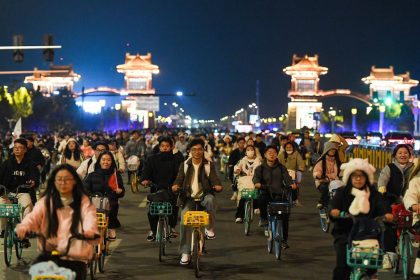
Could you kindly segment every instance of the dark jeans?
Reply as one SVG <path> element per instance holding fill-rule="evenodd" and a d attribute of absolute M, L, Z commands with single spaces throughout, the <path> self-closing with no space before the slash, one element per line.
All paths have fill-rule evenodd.
<path fill-rule="evenodd" d="M 84 280 L 86 279 L 87 269 L 87 264 L 81 261 L 77 261 L 63 260 L 58 258 L 54 258 L 50 256 L 41 255 L 37 257 L 33 263 L 35 264 L 41 262 L 52 261 L 58 265 L 60 267 L 64 267 L 69 269 L 76 273 L 76 280 Z"/>
<path fill-rule="evenodd" d="M 324 207 L 328 207 L 329 199 L 329 183 L 321 183 L 318 189 L 319 190 L 321 195 L 319 203 L 320 202 Z"/>
<path fill-rule="evenodd" d="M 112 199 L 110 198 L 109 200 L 110 204 L 109 223 L 109 229 L 113 229 L 121 227 L 121 225 L 118 219 L 118 215 L 119 207 L 118 199 Z"/>
<path fill-rule="evenodd" d="M 396 248 L 398 241 L 397 236 L 396 229 L 395 225 L 386 223 L 385 225 L 384 238 L 384 248 L 385 252 L 396 252 Z"/>

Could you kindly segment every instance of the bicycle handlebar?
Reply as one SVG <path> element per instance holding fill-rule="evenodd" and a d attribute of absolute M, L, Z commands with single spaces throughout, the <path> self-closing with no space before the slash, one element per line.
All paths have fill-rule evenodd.
<path fill-rule="evenodd" d="M 16 190 L 16 192 L 13 192 L 13 193 L 17 194 L 15 196 L 18 194 L 20 189 L 26 189 L 28 190 L 32 188 L 32 186 L 27 184 L 21 184 L 20 186 L 19 184 Z M 12 193 L 12 192 L 10 191 L 8 190 L 6 186 L 2 185 L 0 185 L 0 189 L 2 194 L 5 195 Z"/>

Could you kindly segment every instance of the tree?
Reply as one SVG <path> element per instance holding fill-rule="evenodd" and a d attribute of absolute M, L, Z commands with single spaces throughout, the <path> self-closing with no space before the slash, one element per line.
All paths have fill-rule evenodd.
<path fill-rule="evenodd" d="M 12 105 L 13 111 L 13 118 L 17 119 L 22 118 L 20 117 L 25 118 L 29 116 L 33 113 L 32 100 L 31 96 L 29 95 L 28 91 L 25 87 L 21 87 L 13 93 L 13 99 Z"/>

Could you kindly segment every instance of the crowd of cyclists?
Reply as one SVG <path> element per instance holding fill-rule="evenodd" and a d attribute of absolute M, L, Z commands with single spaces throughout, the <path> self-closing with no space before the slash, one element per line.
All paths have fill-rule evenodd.
<path fill-rule="evenodd" d="M 289 201 L 295 207 L 302 207 L 301 195 L 302 172 L 312 172 L 315 186 L 319 191 L 321 199 L 313 205 L 320 209 L 325 208 L 335 225 L 332 232 L 336 254 L 336 263 L 332 279 L 350 279 L 351 269 L 346 260 L 350 240 L 377 239 L 377 218 L 384 222 L 383 237 L 383 269 L 390 269 L 396 265 L 398 236 L 394 221 L 397 209 L 402 205 L 414 214 L 413 231 L 420 228 L 420 165 L 416 165 L 416 160 L 411 146 L 404 144 L 397 145 L 393 151 L 391 163 L 381 170 L 378 178 L 375 168 L 365 159 L 347 159 L 345 152 L 349 144 L 338 134 L 323 140 L 317 131 L 311 138 L 309 131 L 304 131 L 299 142 L 294 134 L 278 133 L 271 137 L 262 133 L 214 133 L 210 131 L 153 130 L 141 131 L 136 130 L 111 133 L 53 133 L 40 136 L 35 133 L 27 133 L 15 139 L 9 134 L 2 138 L 0 149 L 0 185 L 4 185 L 13 194 L 21 184 L 31 187 L 18 194 L 18 200 L 24 210 L 22 222 L 16 228 L 16 235 L 24 241 L 25 247 L 31 246 L 28 235 L 35 233 L 46 237 L 45 250 L 64 250 L 70 237 L 81 233 L 94 240 L 79 240 L 72 244 L 67 256 L 58 264 L 77 272 L 78 279 L 82 279 L 86 269 L 85 264 L 92 255 L 92 246 L 99 242 L 95 237 L 98 232 L 95 213 L 97 208 L 91 203 L 90 196 L 96 193 L 106 196 L 110 204 L 108 234 L 110 240 L 115 240 L 121 223 L 118 218 L 119 200 L 125 196 L 125 186 L 131 182 L 130 174 L 127 170 L 127 161 L 134 156 L 139 160 L 139 166 L 137 172 L 139 184 L 149 189 L 148 201 L 168 201 L 173 205 L 169 222 L 172 237 L 179 237 L 180 265 L 188 265 L 191 260 L 191 229 L 183 224 L 184 213 L 194 208 L 196 199 L 211 218 L 205 230 L 206 239 L 216 239 L 216 194 L 224 189 L 220 174 L 230 183 L 226 191 L 232 191 L 231 201 L 238 207 L 231 222 L 242 223 L 244 219 L 244 200 L 241 196 L 242 189 L 258 189 L 261 195 L 254 202 L 255 213 L 259 215 L 259 224 L 268 235 L 267 205 L 272 201 Z M 289 212 L 282 217 L 283 233 L 281 247 L 288 250 Z M 148 214 L 150 231 L 146 237 L 147 241 L 155 241 L 158 217 Z M 333 182 L 340 182 L 341 187 L 332 198 L 329 186 Z M 414 274 L 420 274 L 420 250 L 414 265 Z M 377 279 L 377 269 L 368 270 L 370 279 Z M 0 204 L 9 203 L 2 193 Z M 2 218 L 1 226 L 3 238 L 5 222 Z M 356 225 L 364 230 L 354 231 Z M 45 261 L 39 257 L 36 262 Z"/>

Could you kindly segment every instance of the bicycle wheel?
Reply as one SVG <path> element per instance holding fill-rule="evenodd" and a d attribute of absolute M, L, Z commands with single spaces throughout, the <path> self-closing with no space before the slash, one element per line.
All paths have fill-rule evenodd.
<path fill-rule="evenodd" d="M 197 278 L 199 278 L 200 267 L 199 263 L 200 253 L 200 247 L 199 249 L 200 243 L 200 232 L 199 234 L 198 230 L 194 230 L 193 237 L 194 238 L 193 245 L 193 251 L 192 258 L 194 266 L 196 279 Z"/>
<path fill-rule="evenodd" d="M 13 235 L 14 233 L 12 228 L 10 224 L 8 222 L 6 225 L 4 236 L 4 258 L 6 266 L 10 266 L 12 257 L 13 239 Z"/>
<path fill-rule="evenodd" d="M 135 193 L 137 192 L 137 174 L 138 173 L 134 172 L 131 174 L 131 178 L 129 179 L 131 179 L 130 183 L 132 192 Z"/>
<path fill-rule="evenodd" d="M 268 253 L 271 254 L 273 249 L 273 238 L 272 225 L 273 221 L 269 221 L 269 224 L 267 226 L 268 235 L 267 238 L 267 245 Z"/>
<path fill-rule="evenodd" d="M 279 260 L 281 256 L 281 253 L 282 249 L 281 244 L 283 237 L 283 232 L 282 223 L 281 219 L 276 221 L 275 232 L 273 233 L 274 239 L 275 255 L 277 260 Z"/>
<path fill-rule="evenodd" d="M 108 244 L 108 240 L 107 235 L 108 229 L 105 229 L 104 232 L 105 232 L 104 235 L 101 248 L 101 254 L 99 259 L 98 260 L 98 269 L 102 274 L 104 271 L 105 260 L 108 254 L 107 248 Z"/>
<path fill-rule="evenodd" d="M 323 208 L 319 210 L 320 222 L 321 228 L 323 232 L 328 233 L 329 229 L 329 220 L 328 215 L 325 208 Z"/>
<path fill-rule="evenodd" d="M 403 277 L 405 280 L 410 279 L 411 259 L 411 250 L 410 245 L 411 247 L 410 238 L 408 234 L 409 233 L 404 233 L 402 237 L 402 248 L 401 252 L 402 266 Z"/>
<path fill-rule="evenodd" d="M 18 240 L 16 237 L 15 242 L 15 248 L 17 260 L 18 259 L 20 260 L 22 258 L 23 244 L 21 240 Z"/>
<path fill-rule="evenodd" d="M 245 203 L 244 219 L 245 235 L 249 235 L 252 219 L 251 217 L 253 209 L 252 208 L 252 202 L 251 200 L 247 200 Z"/>
<path fill-rule="evenodd" d="M 401 244 L 400 245 L 401 241 L 403 241 L 400 239 L 398 243 L 400 244 L 397 246 L 396 256 L 395 259 L 393 263 L 393 271 L 396 275 L 397 274 L 400 272 L 400 265 L 401 255 L 400 255 L 401 253 L 399 249 Z"/>
<path fill-rule="evenodd" d="M 156 236 L 156 240 L 159 244 L 159 261 L 162 262 L 162 257 L 164 254 L 164 244 L 165 240 L 164 231 L 164 224 L 163 219 L 160 218 L 158 222 Z"/>

